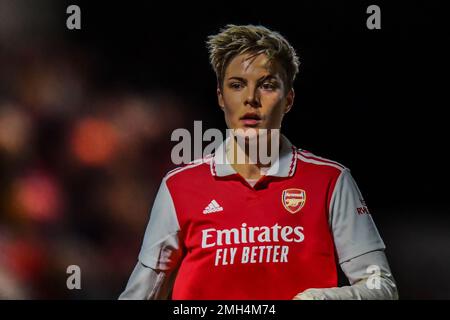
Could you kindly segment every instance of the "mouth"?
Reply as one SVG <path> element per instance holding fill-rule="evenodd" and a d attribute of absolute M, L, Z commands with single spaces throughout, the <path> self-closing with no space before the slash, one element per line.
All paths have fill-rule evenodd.
<path fill-rule="evenodd" d="M 245 126 L 254 127 L 261 123 L 262 120 L 260 115 L 256 113 L 252 112 L 248 112 L 241 117 L 240 120 L 244 125 Z"/>

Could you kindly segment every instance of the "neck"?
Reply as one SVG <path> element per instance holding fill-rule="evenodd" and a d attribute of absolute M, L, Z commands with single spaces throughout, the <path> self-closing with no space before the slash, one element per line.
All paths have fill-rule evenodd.
<path fill-rule="evenodd" d="M 272 164 L 270 161 L 268 164 L 262 164 L 258 156 L 256 163 L 250 163 L 249 148 L 247 144 L 244 146 L 239 145 L 233 137 L 230 141 L 230 144 L 227 148 L 227 156 L 230 162 L 233 169 L 245 179 L 259 179 L 263 175 L 262 172 L 265 169 L 269 169 Z M 244 155 L 245 155 L 245 159 L 244 163 L 238 163 L 238 154 L 239 152 Z M 281 150 L 282 141 L 280 138 L 279 143 L 279 150 Z M 259 150 L 259 145 L 257 145 L 257 150 Z M 268 146 L 266 150 L 271 150 Z M 233 149 L 234 153 L 230 154 Z M 268 144 L 270 147 L 270 140 Z M 233 159 L 230 158 L 233 157 Z"/>

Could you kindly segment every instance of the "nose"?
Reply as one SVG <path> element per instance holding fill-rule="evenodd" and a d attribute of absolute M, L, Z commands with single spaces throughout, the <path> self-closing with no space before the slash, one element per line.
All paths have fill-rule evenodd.
<path fill-rule="evenodd" d="M 248 105 L 254 108 L 260 107 L 260 100 L 259 93 L 256 86 L 248 86 L 245 98 L 244 105 Z"/>

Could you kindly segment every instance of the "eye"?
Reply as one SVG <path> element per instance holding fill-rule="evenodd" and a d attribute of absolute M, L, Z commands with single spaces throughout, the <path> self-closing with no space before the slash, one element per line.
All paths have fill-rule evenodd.
<path fill-rule="evenodd" d="M 273 83 L 269 82 L 265 82 L 261 84 L 261 88 L 265 90 L 272 91 L 276 89 L 278 87 Z"/>
<path fill-rule="evenodd" d="M 229 82 L 229 87 L 232 89 L 238 90 L 242 88 L 243 86 L 241 82 L 231 82 L 230 84 Z"/>

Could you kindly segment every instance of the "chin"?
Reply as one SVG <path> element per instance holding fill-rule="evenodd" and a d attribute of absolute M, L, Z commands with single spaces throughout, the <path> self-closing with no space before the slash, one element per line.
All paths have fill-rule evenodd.
<path fill-rule="evenodd" d="M 268 133 L 267 129 L 265 128 L 257 127 L 243 126 L 245 127 L 241 127 L 235 128 L 233 130 L 233 134 L 236 136 L 244 136 L 250 138 L 257 137 L 264 134 L 264 135 Z"/>

